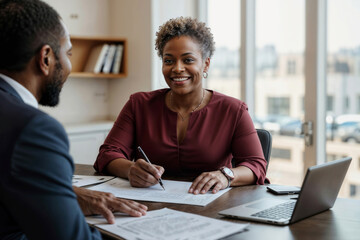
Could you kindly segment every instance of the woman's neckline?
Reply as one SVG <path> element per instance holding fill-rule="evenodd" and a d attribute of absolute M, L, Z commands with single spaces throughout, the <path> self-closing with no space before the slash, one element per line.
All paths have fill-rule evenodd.
<path fill-rule="evenodd" d="M 205 109 L 212 103 L 215 92 L 215 91 L 204 88 L 204 90 L 210 92 L 211 95 L 210 98 L 209 102 L 204 106 L 201 108 L 197 109 L 194 111 L 190 113 L 190 115 L 203 111 Z M 177 112 L 172 110 L 166 103 L 166 99 L 167 93 L 168 93 L 172 90 L 169 88 L 165 89 L 164 90 L 163 99 L 163 103 L 168 110 L 172 112 L 177 114 Z"/>

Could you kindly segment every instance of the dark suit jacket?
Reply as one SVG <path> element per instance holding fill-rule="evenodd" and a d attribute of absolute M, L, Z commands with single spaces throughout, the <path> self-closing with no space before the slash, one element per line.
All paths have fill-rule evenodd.
<path fill-rule="evenodd" d="M 60 239 L 64 240 L 81 239 L 101 239 L 99 232 L 87 225 L 72 188 L 72 177 L 75 166 L 69 153 L 69 145 L 66 133 L 60 123 L 45 113 L 24 103 L 15 90 L 0 77 L 0 204 L 0 239 L 45 239 L 49 240 Z"/>

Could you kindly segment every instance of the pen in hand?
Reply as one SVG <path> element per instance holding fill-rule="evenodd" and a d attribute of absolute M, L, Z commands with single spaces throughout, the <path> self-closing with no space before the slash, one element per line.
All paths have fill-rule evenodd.
<path fill-rule="evenodd" d="M 145 153 L 140 146 L 138 146 L 138 150 L 145 159 L 147 163 L 151 164 L 150 160 L 148 158 Z M 160 177 L 158 181 L 162 188 L 165 190 L 163 183 L 161 178 Z"/>

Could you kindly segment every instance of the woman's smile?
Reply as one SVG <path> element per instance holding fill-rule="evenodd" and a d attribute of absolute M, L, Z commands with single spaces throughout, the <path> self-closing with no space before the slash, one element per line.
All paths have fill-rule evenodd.
<path fill-rule="evenodd" d="M 190 77 L 174 77 L 170 79 L 176 82 L 184 82 L 182 81 L 190 80 Z"/>

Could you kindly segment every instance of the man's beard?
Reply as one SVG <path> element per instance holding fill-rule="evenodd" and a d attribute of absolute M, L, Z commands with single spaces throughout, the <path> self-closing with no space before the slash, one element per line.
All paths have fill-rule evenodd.
<path fill-rule="evenodd" d="M 49 79 L 49 80 L 46 84 L 42 92 L 42 95 L 40 100 L 39 103 L 40 104 L 44 106 L 48 106 L 52 107 L 56 106 L 59 102 L 59 96 L 62 88 L 63 82 L 62 83 L 63 75 L 63 70 L 61 65 L 59 61 L 57 60 L 55 64 L 55 68 L 52 79 Z"/>

